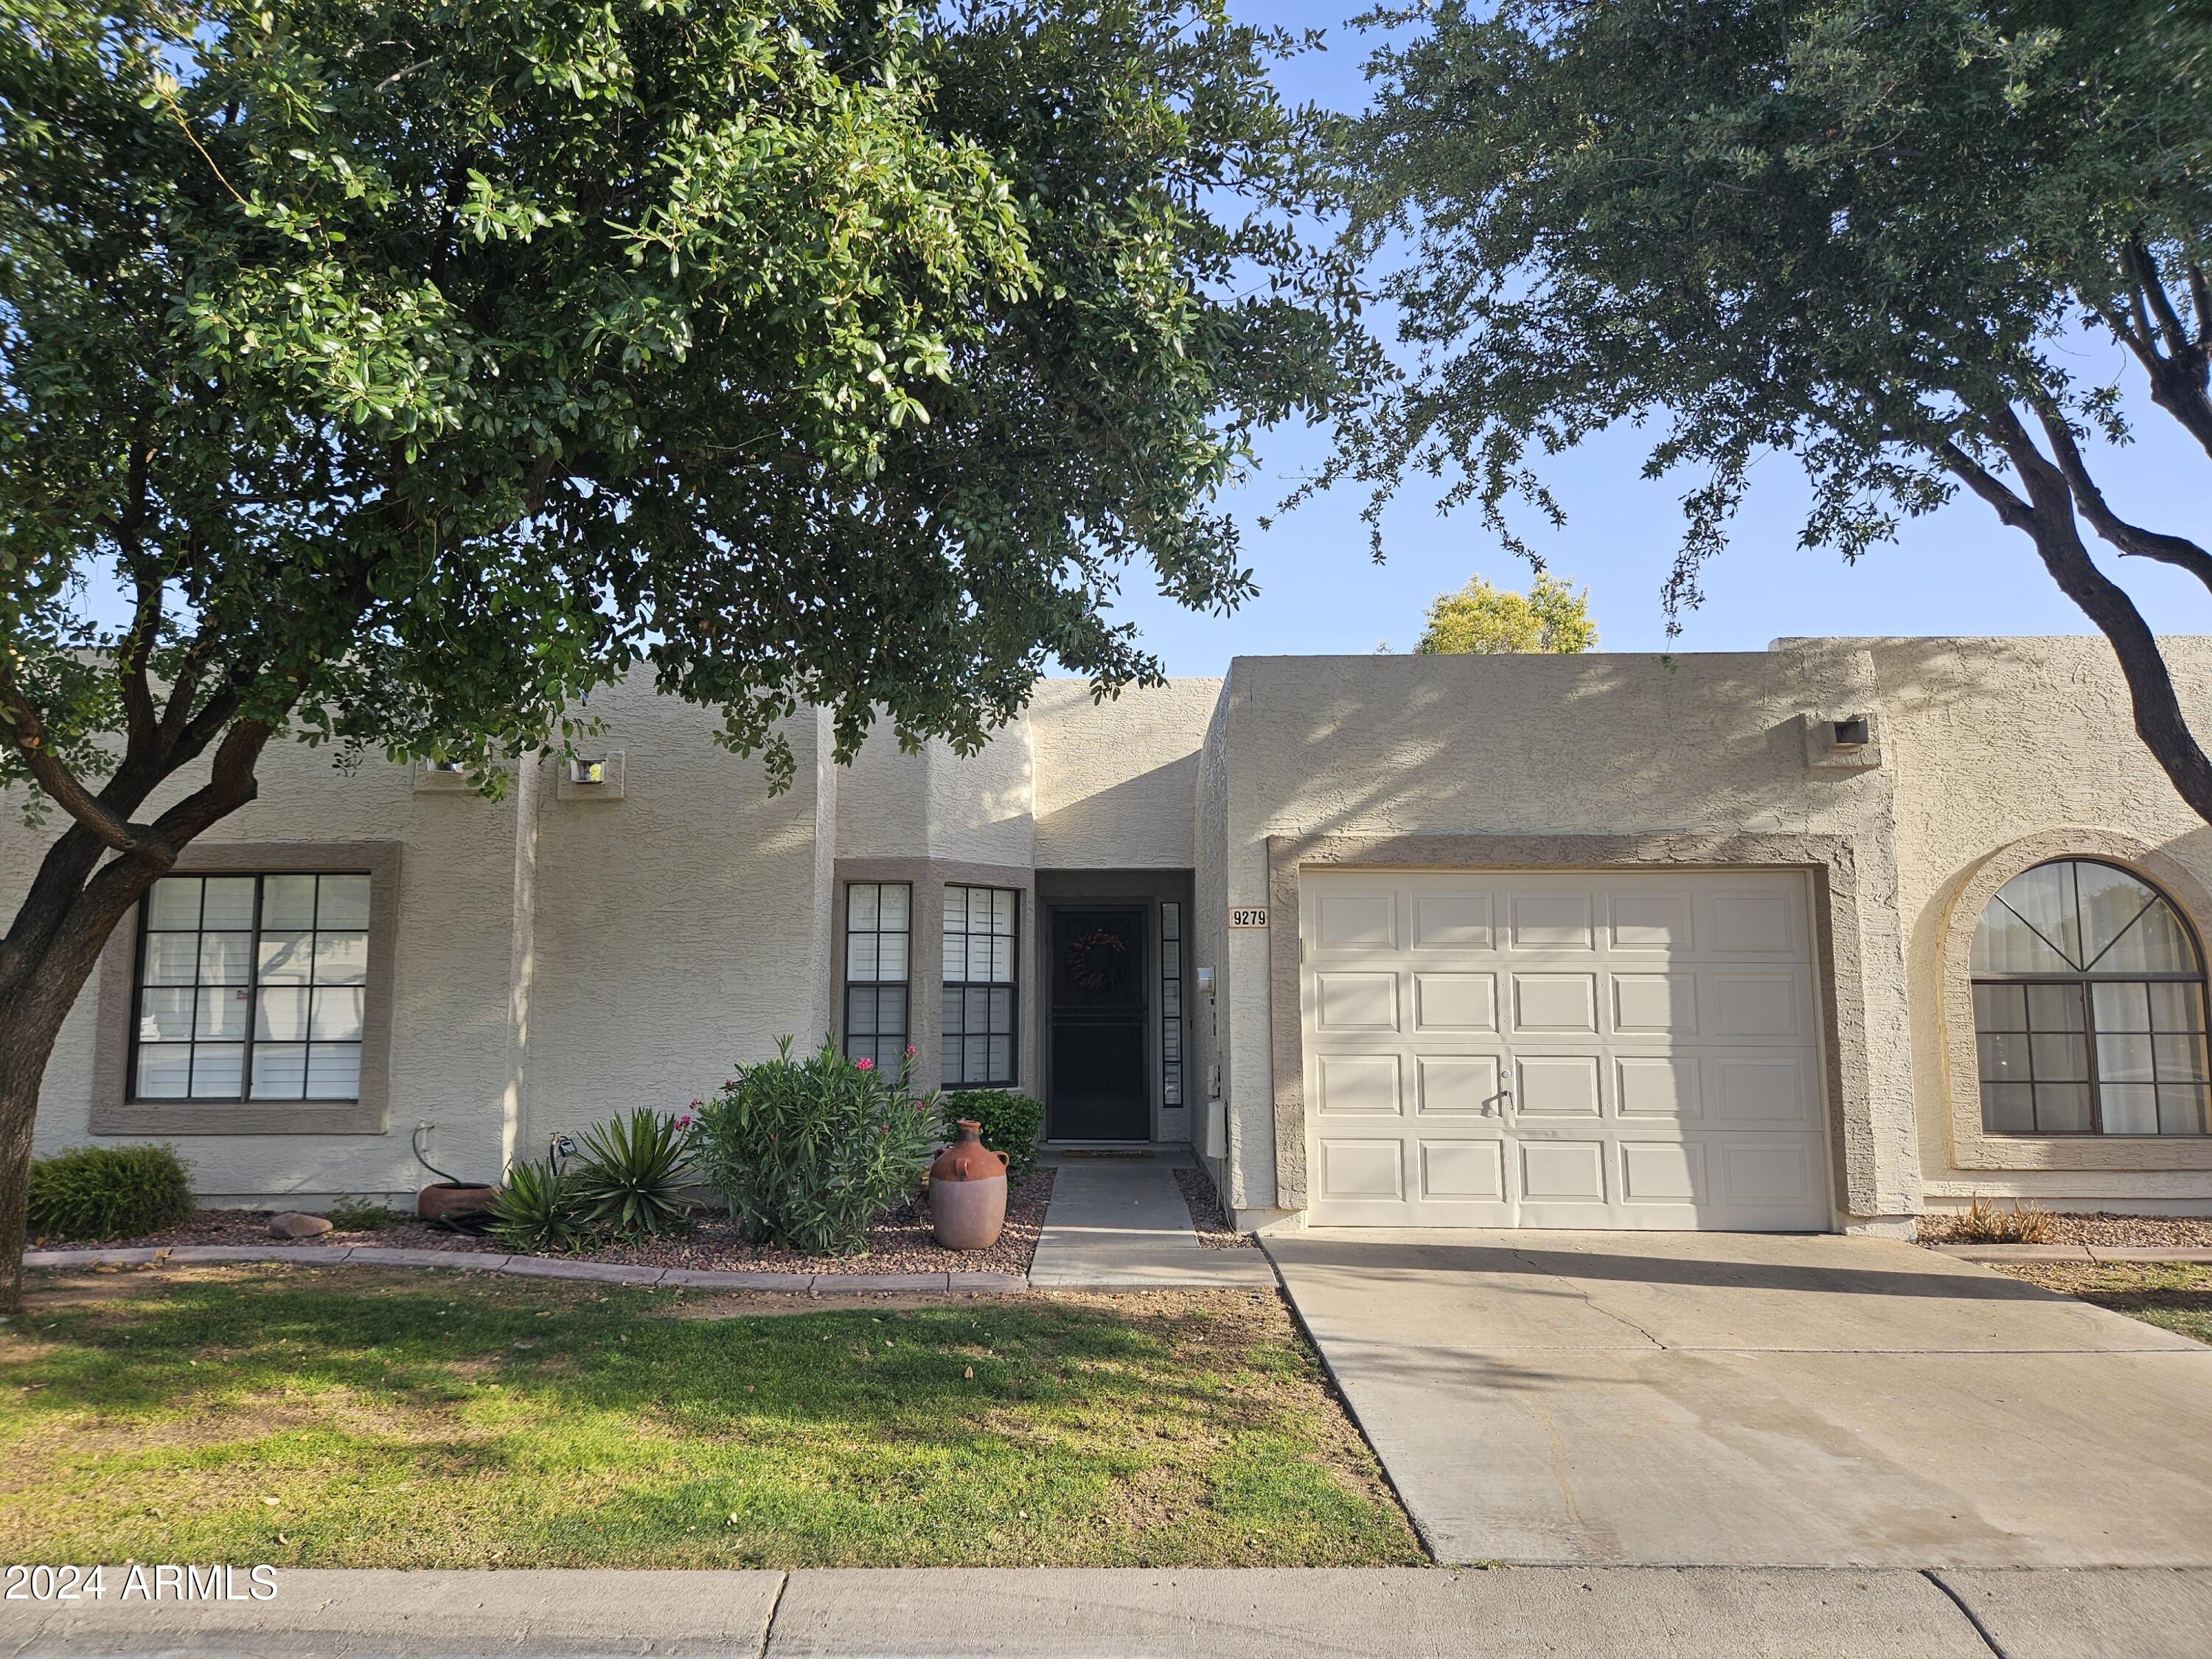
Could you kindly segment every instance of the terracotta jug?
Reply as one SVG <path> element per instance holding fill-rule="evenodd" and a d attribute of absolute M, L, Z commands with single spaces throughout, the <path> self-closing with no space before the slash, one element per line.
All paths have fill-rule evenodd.
<path fill-rule="evenodd" d="M 1007 1193 L 1006 1154 L 988 1150 L 980 1144 L 980 1122 L 963 1120 L 957 1125 L 957 1139 L 936 1158 L 930 1170 L 929 1201 L 935 1237 L 939 1245 L 957 1250 L 983 1249 L 996 1243 L 1003 1227 Z"/>

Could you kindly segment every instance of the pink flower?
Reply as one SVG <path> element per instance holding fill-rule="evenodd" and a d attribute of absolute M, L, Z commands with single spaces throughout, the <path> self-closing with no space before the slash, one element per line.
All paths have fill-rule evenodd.
<path fill-rule="evenodd" d="M 865 1072 L 873 1069 L 874 1064 L 872 1059 L 864 1057 L 855 1061 L 856 1068 Z"/>
<path fill-rule="evenodd" d="M 680 1130 L 688 1130 L 693 1124 L 695 1121 L 692 1115 L 688 1114 L 677 1117 L 674 1127 Z"/>
<path fill-rule="evenodd" d="M 907 1045 L 903 1051 L 905 1057 L 911 1058 L 915 1056 L 916 1050 L 914 1045 Z"/>

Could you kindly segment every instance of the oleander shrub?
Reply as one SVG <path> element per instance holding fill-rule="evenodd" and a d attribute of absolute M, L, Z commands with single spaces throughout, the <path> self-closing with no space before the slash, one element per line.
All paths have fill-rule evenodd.
<path fill-rule="evenodd" d="M 576 1202 L 590 1225 L 626 1240 L 638 1241 L 688 1231 L 691 1225 L 690 1206 L 681 1193 L 692 1178 L 689 1127 L 678 1118 L 641 1109 L 585 1132 L 580 1158 L 569 1176 Z"/>
<path fill-rule="evenodd" d="M 721 1194 L 744 1237 L 815 1255 L 851 1254 L 865 1248 L 868 1224 L 895 1201 L 914 1193 L 936 1141 L 939 1122 L 934 1096 L 916 1099 L 909 1089 L 910 1059 L 891 1075 L 866 1060 L 848 1060 L 830 1041 L 804 1060 L 792 1059 L 790 1038 L 784 1038 L 775 1058 L 741 1068 L 712 1098 L 693 1103 L 690 1129 L 694 1161 L 702 1178 Z"/>
<path fill-rule="evenodd" d="M 969 1090 L 949 1092 L 942 1097 L 940 1133 L 948 1142 L 957 1137 L 958 1123 L 964 1119 L 980 1123 L 981 1142 L 987 1148 L 1007 1154 L 1007 1175 L 1011 1183 L 1036 1170 L 1044 1115 L 1043 1103 L 1026 1094 L 1004 1090 Z"/>
<path fill-rule="evenodd" d="M 592 1229 L 573 1176 L 562 1171 L 548 1159 L 517 1164 L 510 1170 L 490 1203 L 489 1232 L 501 1240 L 529 1250 L 560 1252 L 573 1250 L 587 1239 Z"/>
<path fill-rule="evenodd" d="M 135 1146 L 80 1147 L 33 1163 L 29 1180 L 27 1223 L 31 1237 L 59 1240 L 101 1241 L 145 1235 L 175 1226 L 190 1218 L 194 1208 L 187 1166 L 171 1146 L 149 1144 Z"/>

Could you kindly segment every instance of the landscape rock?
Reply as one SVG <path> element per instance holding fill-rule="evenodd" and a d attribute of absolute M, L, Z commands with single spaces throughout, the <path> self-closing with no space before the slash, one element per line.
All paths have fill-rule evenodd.
<path fill-rule="evenodd" d="M 317 1236 L 332 1231 L 333 1224 L 327 1218 L 298 1212 L 284 1212 L 273 1216 L 269 1224 L 269 1232 L 274 1237 L 295 1239 Z"/>

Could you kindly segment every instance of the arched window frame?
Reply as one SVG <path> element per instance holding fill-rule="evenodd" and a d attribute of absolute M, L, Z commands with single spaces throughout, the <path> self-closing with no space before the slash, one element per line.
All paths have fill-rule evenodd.
<path fill-rule="evenodd" d="M 2177 1136 L 2205 1134 L 2208 1087 L 2203 1062 L 2208 1006 L 2203 948 L 2179 906 L 2148 878 L 2110 859 L 2066 856 L 2031 865 L 1990 897 L 1976 921 L 1977 935 L 2021 880 L 2045 871 L 2111 870 L 2143 894 L 2142 903 L 2087 961 L 2071 962 L 2059 937 L 2045 933 L 2024 910 L 2012 908 L 2014 920 L 2067 966 L 2006 969 L 1977 966 L 1972 979 L 1984 1133 L 1994 1134 Z M 2101 965 L 2156 908 L 2171 917 L 2190 965 L 2180 969 L 2108 968 Z M 2147 1089 L 2148 1127 L 2113 1127 L 2114 1098 L 2107 1090 Z M 2108 1076 L 2107 1045 L 2120 1054 L 2136 1046 L 2151 1068 L 2148 1078 Z M 1999 1123 L 1992 1091 L 2016 1088 L 2030 1117 L 2025 1127 Z M 2044 1100 L 2071 1092 L 2080 1118 L 2075 1122 L 2045 1122 Z M 2084 929 L 2088 921 L 2086 894 L 2068 921 Z M 2021 1068 L 2016 1075 L 1993 1076 L 1991 1067 L 2008 1062 Z M 2193 1110 L 2168 1112 L 2175 1099 L 2193 1097 Z M 2181 987 L 2179 995 L 2160 997 L 2149 987 Z M 2142 998 L 2126 994 L 2138 985 L 2146 988 Z M 2056 1062 L 2056 1075 L 2040 1069 Z"/>

